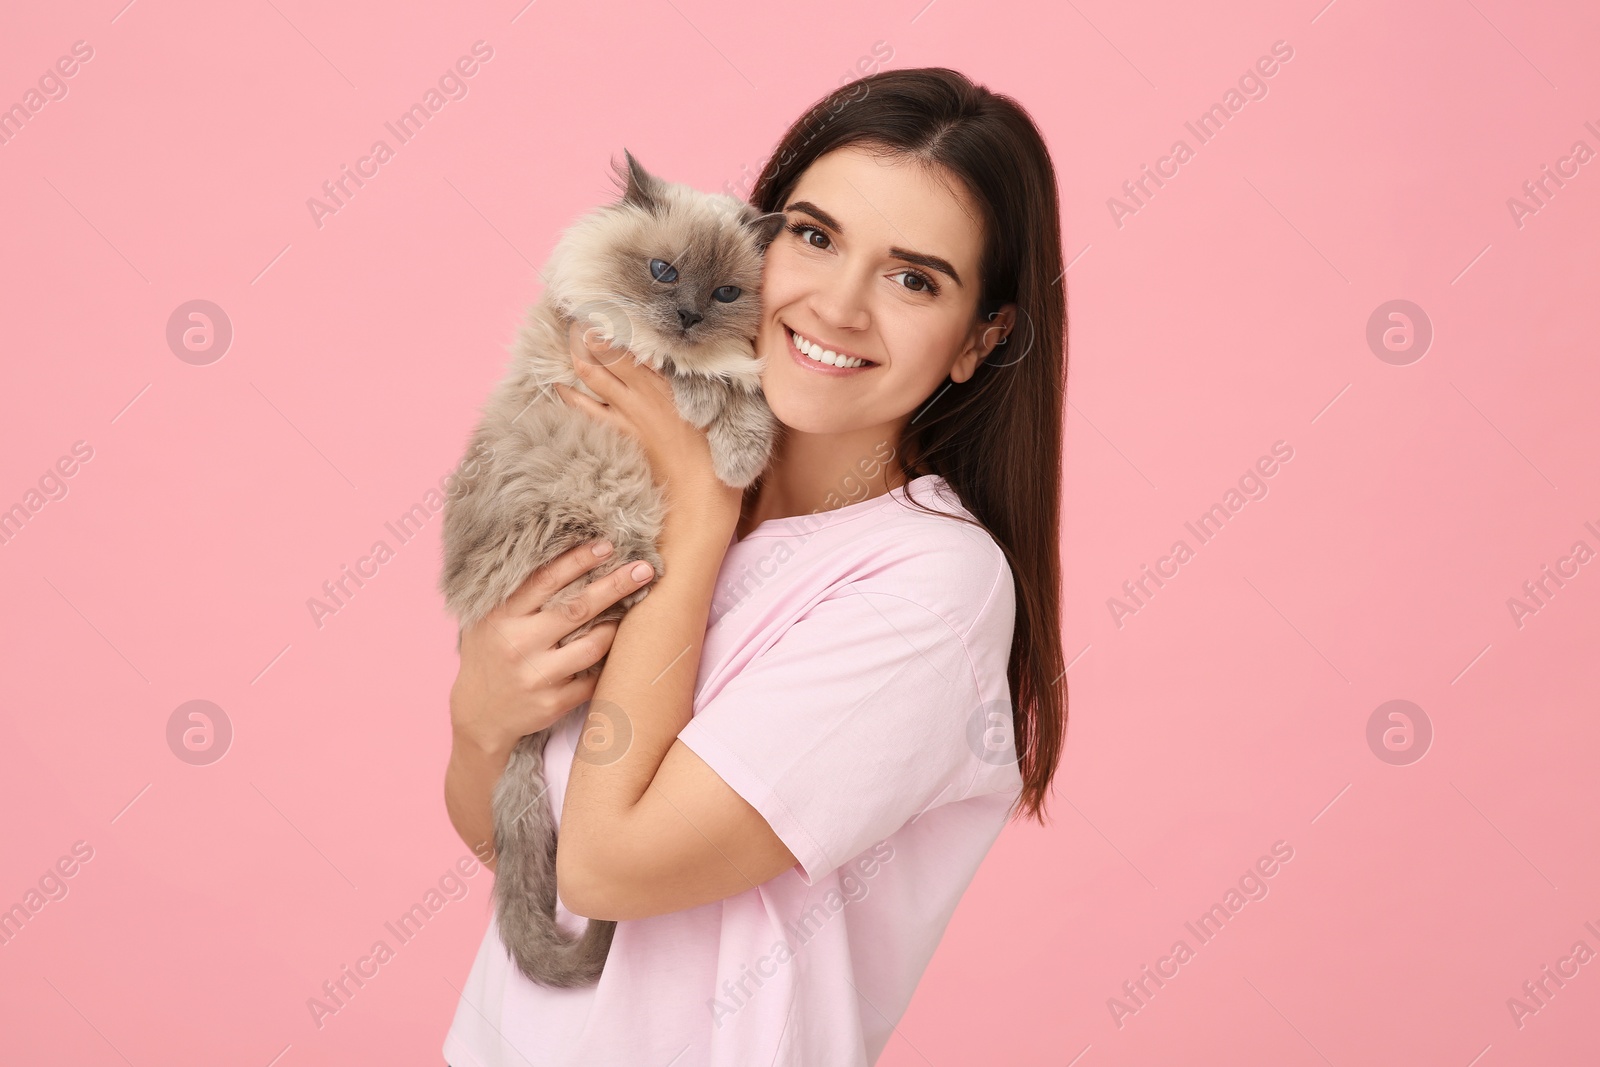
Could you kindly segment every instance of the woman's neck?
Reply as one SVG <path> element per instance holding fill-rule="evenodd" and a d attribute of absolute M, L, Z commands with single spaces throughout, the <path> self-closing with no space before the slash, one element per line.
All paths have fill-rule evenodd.
<path fill-rule="evenodd" d="M 756 483 L 746 490 L 736 536 L 741 539 L 766 520 L 825 512 L 884 494 L 906 483 L 900 469 L 902 460 L 893 438 L 876 433 L 824 437 L 786 432 L 781 435 L 769 465 Z"/>

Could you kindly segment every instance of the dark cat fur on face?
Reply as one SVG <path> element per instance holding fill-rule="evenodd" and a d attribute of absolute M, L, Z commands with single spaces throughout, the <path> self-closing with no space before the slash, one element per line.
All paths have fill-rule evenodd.
<path fill-rule="evenodd" d="M 610 558 L 552 596 L 545 610 L 558 610 L 590 583 L 625 563 L 643 559 L 664 575 L 658 544 L 667 506 L 639 442 L 563 404 L 551 386 L 558 381 L 598 400 L 571 370 L 567 328 L 574 318 L 668 378 L 679 414 L 706 433 L 718 478 L 734 489 L 749 486 L 767 465 L 778 427 L 758 387 L 764 362 L 754 353 L 763 253 L 785 219 L 782 213 L 763 214 L 730 196 L 703 192 L 653 176 L 625 151 L 625 165 L 617 168 L 622 197 L 585 215 L 561 236 L 543 273 L 547 286 L 522 326 L 507 374 L 488 399 L 467 450 L 473 472 L 446 502 L 442 534 L 444 563 L 439 588 L 463 631 L 500 605 L 534 570 L 577 545 L 608 538 L 616 548 Z M 522 975 L 550 986 L 581 986 L 599 980 L 616 923 L 594 919 L 576 940 L 555 925 L 557 830 L 545 791 L 543 751 L 549 728 L 519 740 L 493 793 L 496 916 L 500 934 Z M 562 646 L 623 614 L 643 597 L 643 588 L 604 610 L 561 640 Z"/>

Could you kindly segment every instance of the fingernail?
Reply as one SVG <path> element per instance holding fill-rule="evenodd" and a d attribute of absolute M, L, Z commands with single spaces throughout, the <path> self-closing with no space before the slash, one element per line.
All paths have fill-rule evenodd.
<path fill-rule="evenodd" d="M 646 562 L 641 561 L 635 564 L 630 573 L 632 577 L 636 580 L 642 581 L 650 577 L 653 573 L 653 568 Z"/>
<path fill-rule="evenodd" d="M 603 557 L 609 554 L 613 549 L 613 544 L 608 540 L 602 540 L 592 545 L 592 550 L 595 556 L 599 557 Z"/>

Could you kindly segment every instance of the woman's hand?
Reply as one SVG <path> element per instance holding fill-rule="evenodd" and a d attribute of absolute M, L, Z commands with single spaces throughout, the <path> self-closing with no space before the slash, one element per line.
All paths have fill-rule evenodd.
<path fill-rule="evenodd" d="M 706 434 L 680 415 L 673 400 L 671 384 L 660 372 L 637 362 L 625 348 L 614 348 L 573 323 L 569 328 L 569 348 L 576 376 L 604 402 L 599 404 L 576 390 L 557 383 L 555 387 L 566 404 L 633 437 L 644 449 L 657 483 L 664 483 L 669 500 L 682 504 L 685 514 L 692 513 L 697 524 L 718 523 L 731 536 L 739 517 L 743 493 L 724 484 L 716 475 Z"/>
<path fill-rule="evenodd" d="M 543 610 L 551 596 L 610 558 L 609 544 L 604 555 L 597 555 L 588 542 L 565 552 L 531 574 L 505 603 L 461 634 L 460 667 L 449 698 L 454 736 L 472 743 L 480 752 L 503 756 L 524 736 L 547 728 L 591 697 L 600 674 L 572 677 L 597 663 L 610 650 L 619 622 L 604 623 L 563 647 L 559 641 L 611 605 L 652 580 L 653 574 L 637 579 L 631 573 L 638 563 L 623 565 L 584 588 L 578 597 L 558 610 Z"/>

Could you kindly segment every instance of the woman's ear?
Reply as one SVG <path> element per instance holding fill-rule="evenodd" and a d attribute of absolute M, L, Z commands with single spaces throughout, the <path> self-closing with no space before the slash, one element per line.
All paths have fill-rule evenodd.
<path fill-rule="evenodd" d="M 954 363 L 950 372 L 951 380 L 958 383 L 967 381 L 975 372 L 979 364 L 992 353 L 997 346 L 1006 344 L 1015 325 L 1017 308 L 1016 304 L 1004 304 L 996 311 L 977 320 L 969 334 L 965 347 Z"/>

